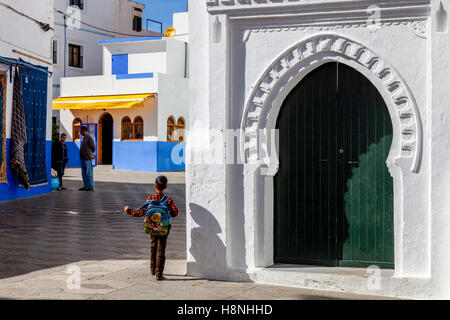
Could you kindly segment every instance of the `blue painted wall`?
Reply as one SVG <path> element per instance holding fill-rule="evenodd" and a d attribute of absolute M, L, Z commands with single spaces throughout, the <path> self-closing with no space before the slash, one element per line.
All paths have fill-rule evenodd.
<path fill-rule="evenodd" d="M 113 163 L 114 169 L 121 170 L 143 171 L 152 172 L 157 172 L 157 141 L 114 141 L 113 146 Z"/>
<path fill-rule="evenodd" d="M 114 169 L 119 170 L 143 171 L 152 172 L 183 171 L 185 170 L 184 156 L 184 143 L 179 143 L 155 141 L 115 141 L 113 144 L 113 163 Z M 176 154 L 181 155 L 172 159 L 172 151 L 175 149 Z"/>
<path fill-rule="evenodd" d="M 79 141 L 77 142 L 67 142 L 65 143 L 67 148 L 69 160 L 67 167 L 80 168 L 81 168 L 81 162 L 79 153 L 80 151 L 80 143 Z"/>
<path fill-rule="evenodd" d="M 124 170 L 152 172 L 185 171 L 185 143 L 154 141 L 113 141 L 113 168 L 116 170 Z M 68 150 L 69 161 L 67 167 L 77 168 L 81 168 L 81 162 L 79 156 L 80 142 L 65 142 Z"/>
<path fill-rule="evenodd" d="M 46 157 L 47 177 L 48 183 L 37 187 L 31 187 L 29 191 L 22 187 L 17 185 L 17 180 L 14 174 L 10 171 L 9 161 L 10 139 L 7 139 L 7 174 L 8 184 L 0 184 L 0 201 L 3 201 L 17 199 L 38 195 L 46 193 L 51 192 L 51 155 L 52 141 L 46 141 Z"/>
<path fill-rule="evenodd" d="M 112 55 L 112 73 L 113 75 L 124 74 L 128 74 L 128 54 L 115 54 L 117 55 Z"/>
<path fill-rule="evenodd" d="M 158 141 L 158 155 L 157 172 L 180 171 L 185 171 L 185 143 L 169 142 Z"/>

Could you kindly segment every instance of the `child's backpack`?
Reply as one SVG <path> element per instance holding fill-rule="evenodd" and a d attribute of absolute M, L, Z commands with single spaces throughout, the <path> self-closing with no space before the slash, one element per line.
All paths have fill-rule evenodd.
<path fill-rule="evenodd" d="M 146 233 L 154 236 L 166 236 L 168 233 L 169 227 L 171 220 L 167 204 L 168 196 L 164 196 L 159 200 L 154 200 L 148 201 L 148 203 L 145 215 L 144 225 L 144 229 Z"/>

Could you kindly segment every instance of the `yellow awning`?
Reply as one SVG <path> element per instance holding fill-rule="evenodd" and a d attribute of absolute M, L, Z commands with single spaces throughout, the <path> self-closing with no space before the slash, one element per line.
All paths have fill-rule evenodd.
<path fill-rule="evenodd" d="M 154 96 L 154 94 L 145 94 L 122 95 L 102 96 L 96 96 L 74 97 L 66 97 L 58 98 L 53 100 L 53 110 L 66 109 L 91 110 L 100 109 L 119 109 L 137 107 L 144 107 L 144 100 Z"/>

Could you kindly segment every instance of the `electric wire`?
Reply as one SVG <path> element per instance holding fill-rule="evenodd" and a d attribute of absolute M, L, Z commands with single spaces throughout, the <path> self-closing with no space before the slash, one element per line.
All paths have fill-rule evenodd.
<path fill-rule="evenodd" d="M 12 7 L 2 2 L 0 2 L 0 5 L 22 16 L 31 20 L 40 25 L 41 28 L 45 31 L 54 30 L 50 25 L 50 24 L 42 22 L 24 13 L 19 11 Z"/>
<path fill-rule="evenodd" d="M 104 32 L 108 32 L 114 34 L 125 36 L 136 37 L 136 34 L 129 34 L 113 31 L 99 27 L 95 26 L 85 22 L 79 20 L 74 18 L 71 16 L 59 10 L 54 9 L 56 10 L 54 11 L 60 14 L 61 14 L 67 18 L 71 19 L 82 24 L 90 27 Z M 155 32 L 153 33 L 160 34 L 156 32 Z"/>

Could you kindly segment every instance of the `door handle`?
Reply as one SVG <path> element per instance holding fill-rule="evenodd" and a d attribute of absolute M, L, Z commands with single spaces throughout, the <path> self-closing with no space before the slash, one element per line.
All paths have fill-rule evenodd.
<path fill-rule="evenodd" d="M 356 167 L 360 167 L 359 166 L 360 163 L 356 161 L 349 161 L 348 164 Z"/>
<path fill-rule="evenodd" d="M 328 161 L 328 159 L 322 159 L 318 162 L 325 163 L 329 162 Z"/>

